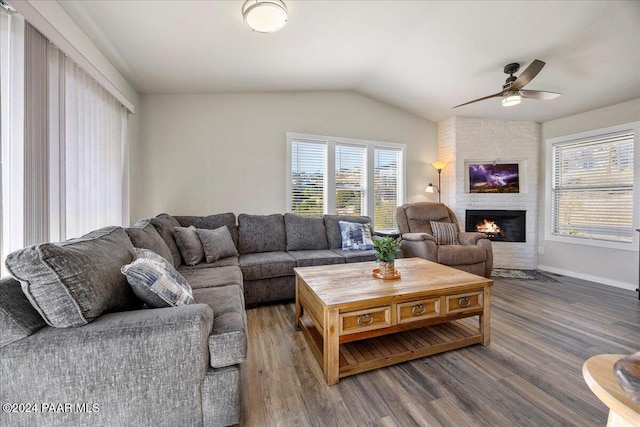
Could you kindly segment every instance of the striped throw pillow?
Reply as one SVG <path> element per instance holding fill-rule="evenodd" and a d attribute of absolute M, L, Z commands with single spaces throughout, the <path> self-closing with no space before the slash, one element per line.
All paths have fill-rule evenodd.
<path fill-rule="evenodd" d="M 136 259 L 130 264 L 124 265 L 121 269 L 136 296 L 150 307 L 157 308 L 194 304 L 192 288 L 183 276 L 165 259 L 152 251 L 144 249 L 136 251 Z"/>
<path fill-rule="evenodd" d="M 455 245 L 459 244 L 457 237 L 457 231 L 454 223 L 449 223 L 433 221 L 430 221 L 430 225 L 432 230 L 432 233 L 436 240 L 436 245 Z"/>

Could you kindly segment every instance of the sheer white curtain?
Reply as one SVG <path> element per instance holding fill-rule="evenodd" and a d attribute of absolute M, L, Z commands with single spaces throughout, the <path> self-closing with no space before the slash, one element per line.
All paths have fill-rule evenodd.
<path fill-rule="evenodd" d="M 4 276 L 4 259 L 8 253 L 24 246 L 24 88 L 24 35 L 25 21 L 19 16 L 0 8 L 0 156 L 2 171 L 1 175 L 2 187 L 2 206 L 1 259 L 2 263 L 1 268 Z"/>
<path fill-rule="evenodd" d="M 0 133 L 1 199 L 0 268 L 4 276 L 4 260 L 7 254 L 26 245 L 77 237 L 99 227 L 110 225 L 124 225 L 128 223 L 128 164 L 127 127 L 128 111 L 116 99 L 21 17 L 0 7 Z"/>
<path fill-rule="evenodd" d="M 94 229 L 109 225 L 125 225 L 128 219 L 127 193 L 128 183 L 127 173 L 128 169 L 126 136 L 127 132 L 127 110 L 115 98 L 78 66 L 70 60 L 66 58 L 64 70 L 64 118 L 64 142 L 65 238 L 77 237 Z"/>

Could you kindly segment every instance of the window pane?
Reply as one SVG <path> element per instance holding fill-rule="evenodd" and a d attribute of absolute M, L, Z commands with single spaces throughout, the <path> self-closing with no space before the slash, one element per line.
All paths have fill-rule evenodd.
<path fill-rule="evenodd" d="M 292 141 L 291 146 L 291 168 L 292 172 L 291 181 L 292 186 L 291 197 L 292 212 L 301 215 L 322 215 L 324 212 L 324 207 L 325 199 L 324 194 L 326 186 L 325 181 L 326 159 L 326 145 L 322 143 L 315 143 Z"/>
<path fill-rule="evenodd" d="M 623 242 L 633 242 L 633 158 L 633 132 L 622 133 L 557 144 L 553 145 L 552 216 L 552 234 L 557 235 Z"/>
<path fill-rule="evenodd" d="M 396 209 L 399 204 L 399 190 L 401 183 L 399 173 L 400 155 L 400 151 L 385 149 L 374 149 L 374 229 L 389 229 L 396 228 L 396 224 L 395 217 Z"/>
<path fill-rule="evenodd" d="M 335 208 L 336 214 L 343 215 L 359 216 L 363 215 L 365 199 L 365 176 L 366 148 L 362 147 L 344 146 L 336 146 L 335 169 L 336 207 Z"/>

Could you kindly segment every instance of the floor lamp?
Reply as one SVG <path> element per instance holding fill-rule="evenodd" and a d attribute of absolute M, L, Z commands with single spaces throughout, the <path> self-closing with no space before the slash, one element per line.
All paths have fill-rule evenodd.
<path fill-rule="evenodd" d="M 430 182 L 425 190 L 425 192 L 430 193 L 434 193 L 434 186 L 437 190 L 438 196 L 438 202 L 441 202 L 441 174 L 442 170 L 447 164 L 447 162 L 437 161 L 436 162 L 432 162 L 433 167 L 437 170 L 438 174 L 438 185 L 436 186 L 431 183 Z"/>

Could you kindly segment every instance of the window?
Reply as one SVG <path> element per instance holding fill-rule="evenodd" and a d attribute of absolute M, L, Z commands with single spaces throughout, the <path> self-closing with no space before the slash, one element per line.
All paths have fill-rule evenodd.
<path fill-rule="evenodd" d="M 390 143 L 311 135 L 288 133 L 287 186 L 287 211 L 304 215 L 319 215 L 326 213 L 356 216 L 372 216 L 375 229 L 384 229 L 395 228 L 395 209 L 403 202 L 404 192 L 404 144 Z"/>
<path fill-rule="evenodd" d="M 376 148 L 374 152 L 374 216 L 376 219 L 376 227 L 380 229 L 391 229 L 396 227 L 395 217 L 396 209 L 399 203 L 400 185 L 401 183 L 400 178 L 401 151 L 397 150 Z"/>
<path fill-rule="evenodd" d="M 366 210 L 365 206 L 366 200 L 366 147 L 336 145 L 335 150 L 335 213 L 342 215 L 361 216 Z"/>
<path fill-rule="evenodd" d="M 602 130 L 596 134 L 592 133 L 550 140 L 551 170 L 551 198 L 550 202 L 551 236 L 575 242 L 588 241 L 592 244 L 599 242 L 613 242 L 621 244 L 631 244 L 634 238 L 634 140 L 636 132 L 628 128 L 623 130 L 618 128 L 614 129 Z"/>
<path fill-rule="evenodd" d="M 292 141 L 290 146 L 291 148 L 291 160 L 289 163 L 291 166 L 291 187 L 289 199 L 291 203 L 291 212 L 302 215 L 322 215 L 324 211 L 326 182 L 325 184 L 327 158 L 326 154 L 327 148 L 325 144 L 308 141 Z"/>
<path fill-rule="evenodd" d="M 128 223 L 127 109 L 117 100 L 18 14 L 0 7 L 0 141 L 1 191 L 2 199 L 0 217 L 2 225 L 0 262 L 3 266 L 7 254 L 26 245 L 77 237 L 99 227 L 110 225 L 123 225 Z"/>

